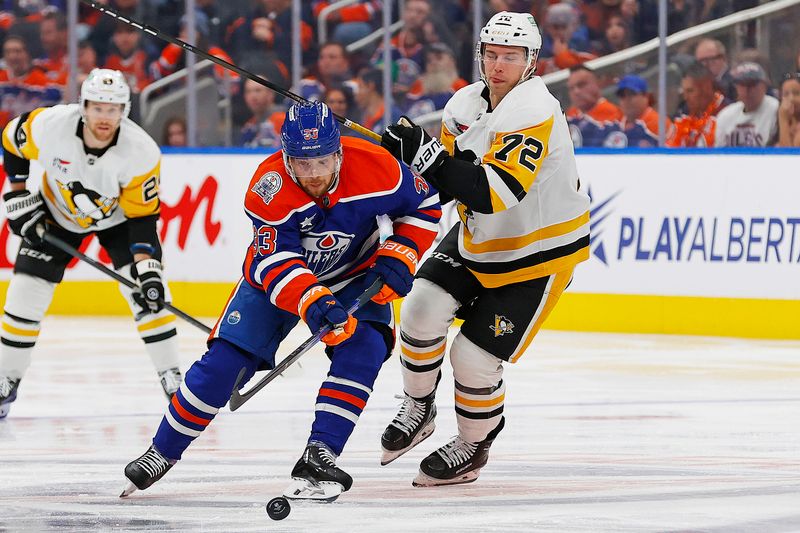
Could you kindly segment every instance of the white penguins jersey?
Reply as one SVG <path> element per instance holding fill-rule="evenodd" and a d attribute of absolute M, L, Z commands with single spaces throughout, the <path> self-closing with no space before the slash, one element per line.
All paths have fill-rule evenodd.
<path fill-rule="evenodd" d="M 161 154 L 158 146 L 144 130 L 128 118 L 122 119 L 116 140 L 100 157 L 85 152 L 83 140 L 77 133 L 83 126 L 78 103 L 37 109 L 10 122 L 3 132 L 3 145 L 9 152 L 28 160 L 37 160 L 44 169 L 41 186 L 41 193 L 48 208 L 58 225 L 74 233 L 85 233 L 106 229 L 124 222 L 128 218 L 135 218 L 158 214 L 160 207 L 158 196 Z M 24 117 L 24 123 L 18 123 Z"/>
<path fill-rule="evenodd" d="M 589 258 L 589 197 L 580 187 L 572 143 L 567 123 L 558 101 L 549 92 L 539 77 L 534 77 L 512 88 L 495 109 L 490 109 L 489 92 L 483 81 L 474 83 L 457 91 L 445 108 L 443 114 L 442 143 L 453 156 L 482 165 L 488 181 L 492 213 L 475 213 L 459 202 L 457 208 L 461 223 L 459 230 L 459 251 L 467 266 L 484 286 L 490 288 L 547 276 L 569 268 Z"/>

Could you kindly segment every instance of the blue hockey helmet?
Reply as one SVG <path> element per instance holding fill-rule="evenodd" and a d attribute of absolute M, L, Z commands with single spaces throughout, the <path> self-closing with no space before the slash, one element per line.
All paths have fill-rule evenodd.
<path fill-rule="evenodd" d="M 332 183 L 331 188 L 336 184 L 341 163 L 342 147 L 339 127 L 332 113 L 326 104 L 319 102 L 301 102 L 293 104 L 288 110 L 281 131 L 281 139 L 284 163 L 288 172 L 293 179 L 297 181 L 291 162 L 292 158 L 304 159 L 319 158 L 336 154 L 335 177 Z"/>

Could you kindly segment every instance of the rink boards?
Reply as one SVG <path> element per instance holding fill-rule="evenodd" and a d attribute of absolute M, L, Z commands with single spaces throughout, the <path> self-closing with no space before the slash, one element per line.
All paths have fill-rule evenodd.
<path fill-rule="evenodd" d="M 582 186 L 591 196 L 592 236 L 590 260 L 577 267 L 575 279 L 546 326 L 554 329 L 600 331 L 670 333 L 800 339 L 800 212 L 797 150 L 773 150 L 741 153 L 672 151 L 581 152 L 577 157 Z M 242 209 L 242 199 L 252 174 L 265 155 L 239 151 L 207 150 L 165 153 L 162 165 L 162 217 L 160 229 L 165 251 L 165 266 L 176 306 L 192 314 L 215 317 L 241 273 L 241 262 L 252 237 L 250 224 Z M 123 314 L 128 311 L 114 284 L 85 264 L 72 265 L 58 290 L 50 312 L 62 314 Z M 0 290 L 4 294 L 19 241 L 4 227 L 0 237 Z M 91 256 L 107 261 L 93 238 L 84 249 Z"/>

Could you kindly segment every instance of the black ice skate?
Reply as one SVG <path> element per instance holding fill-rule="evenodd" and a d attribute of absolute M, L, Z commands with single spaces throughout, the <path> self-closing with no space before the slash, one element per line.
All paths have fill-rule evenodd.
<path fill-rule="evenodd" d="M 11 404 L 16 400 L 18 387 L 19 387 L 20 380 L 7 377 L 0 377 L 0 419 L 5 418 L 9 412 Z"/>
<path fill-rule="evenodd" d="M 477 480 L 481 468 L 487 464 L 489 450 L 494 440 L 504 426 L 504 417 L 502 417 L 498 426 L 487 435 L 485 440 L 475 443 L 471 443 L 464 440 L 459 436 L 454 437 L 451 441 L 432 453 L 421 462 L 420 471 L 412 484 L 417 487 L 468 483 Z"/>
<path fill-rule="evenodd" d="M 168 399 L 171 399 L 180 386 L 183 380 L 181 372 L 177 366 L 157 373 L 164 392 Z"/>
<path fill-rule="evenodd" d="M 418 399 L 405 395 L 404 400 L 399 412 L 391 423 L 386 428 L 381 438 L 382 451 L 381 464 L 383 466 L 388 464 L 405 453 L 430 436 L 435 429 L 434 421 L 436 414 L 436 407 L 434 403 L 435 391 L 425 397 Z"/>
<path fill-rule="evenodd" d="M 152 444 L 149 449 L 140 457 L 126 466 L 124 471 L 129 483 L 120 495 L 121 498 L 126 497 L 138 489 L 142 490 L 146 489 L 163 477 L 166 473 L 177 461 L 165 458 Z"/>
<path fill-rule="evenodd" d="M 335 465 L 336 456 L 325 444 L 318 442 L 312 442 L 307 447 L 291 472 L 292 482 L 284 492 L 286 498 L 296 500 L 314 500 L 332 502 L 343 492 L 349 490 L 353 481 L 351 476 Z"/>

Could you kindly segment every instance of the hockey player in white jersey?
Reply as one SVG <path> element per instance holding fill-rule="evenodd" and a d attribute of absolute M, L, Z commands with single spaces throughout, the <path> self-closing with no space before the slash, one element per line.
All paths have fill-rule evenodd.
<path fill-rule="evenodd" d="M 576 264 L 589 258 L 589 198 L 580 188 L 572 142 L 561 106 L 534 73 L 542 38 L 531 14 L 503 12 L 494 15 L 482 30 L 476 52 L 482 80 L 459 90 L 444 108 L 441 143 L 427 135 L 422 128 L 402 121 L 389 127 L 382 137 L 383 146 L 414 168 L 439 190 L 443 205 L 449 196 L 455 200 L 459 219 L 418 272 L 411 291 L 403 303 L 401 313 L 401 360 L 405 394 L 403 406 L 382 435 L 383 464 L 389 463 L 432 434 L 436 412 L 434 397 L 446 348 L 448 329 L 456 316 L 465 320 L 449 351 L 455 380 L 455 408 L 459 435 L 423 459 L 414 486 L 454 484 L 474 481 L 487 461 L 490 446 L 504 426 L 504 401 L 503 362 L 515 362 L 525 352 L 571 279 Z"/>
<path fill-rule="evenodd" d="M 45 313 L 72 257 L 42 240 L 40 231 L 44 230 L 77 248 L 88 235 L 95 234 L 119 273 L 136 281 L 138 290 L 119 286 L 134 315 L 137 329 L 153 362 L 165 393 L 169 398 L 181 383 L 174 315 L 163 309 L 163 299 L 170 299 L 160 263 L 161 248 L 156 229 L 160 206 L 158 193 L 161 154 L 157 145 L 145 131 L 128 118 L 130 106 L 130 90 L 121 73 L 115 70 L 94 69 L 81 86 L 80 103 L 37 109 L 13 119 L 2 132 L 4 163 L 11 189 L 3 195 L 10 230 L 23 238 L 7 292 L 0 334 L 0 418 L 6 416 L 29 364 Z M 41 183 L 26 188 L 31 160 L 37 160 L 44 169 Z"/>

